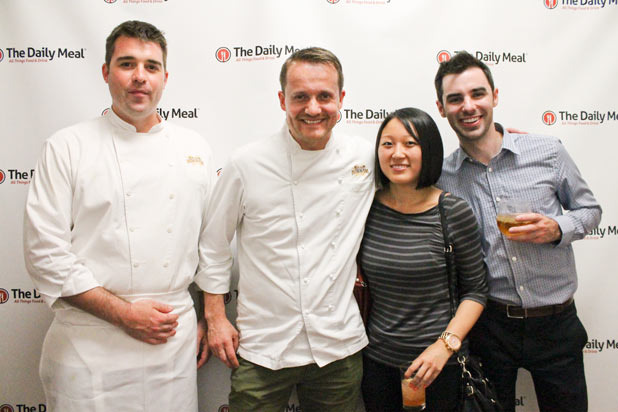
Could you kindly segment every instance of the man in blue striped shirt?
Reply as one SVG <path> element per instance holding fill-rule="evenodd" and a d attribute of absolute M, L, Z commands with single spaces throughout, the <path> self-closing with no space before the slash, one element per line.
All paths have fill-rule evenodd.
<path fill-rule="evenodd" d="M 582 349 L 587 341 L 587 334 L 577 315 L 573 299 L 577 286 L 577 275 L 571 243 L 582 238 L 600 223 L 601 209 L 573 161 L 557 138 L 528 134 L 511 134 L 493 121 L 493 109 L 498 105 L 498 95 L 489 68 L 482 62 L 465 52 L 460 52 L 449 61 L 441 64 L 435 79 L 438 108 L 458 136 L 460 147 L 445 159 L 439 186 L 468 201 L 480 222 L 483 233 L 482 243 L 488 270 L 489 300 L 486 309 L 469 336 L 471 351 L 481 357 L 487 374 L 495 384 L 501 402 L 507 411 L 515 411 L 515 386 L 518 368 L 525 368 L 532 374 L 540 411 L 587 411 L 587 396 Z M 521 214 L 516 218 L 520 226 L 513 227 L 503 236 L 496 223 L 498 205 L 509 199 L 519 199 L 531 203 L 533 213 Z"/>

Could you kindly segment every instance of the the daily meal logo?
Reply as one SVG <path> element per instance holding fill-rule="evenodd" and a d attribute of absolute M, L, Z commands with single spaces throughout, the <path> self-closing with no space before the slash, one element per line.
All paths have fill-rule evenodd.
<path fill-rule="evenodd" d="M 198 118 L 198 112 L 199 108 L 195 107 L 196 108 L 187 108 L 185 109 L 176 107 L 178 108 L 157 108 L 157 112 L 162 118 L 166 120 L 171 119 L 191 119 Z"/>
<path fill-rule="evenodd" d="M 3 304 L 7 302 L 9 298 L 9 293 L 6 289 L 2 288 L 0 288 L 0 304 Z M 1 412 L 1 408 L 0 411 Z"/>
<path fill-rule="evenodd" d="M 342 110 L 343 118 L 349 124 L 380 124 L 391 112 L 383 108 L 379 108 L 369 109 L 367 108 L 358 110 L 349 108 Z"/>
<path fill-rule="evenodd" d="M 339 2 L 341 0 L 326 0 L 327 2 L 331 4 L 335 4 Z"/>
<path fill-rule="evenodd" d="M 596 240 L 603 239 L 606 237 L 614 236 L 618 236 L 618 227 L 615 225 L 609 225 L 604 227 L 598 226 L 600 227 L 595 228 L 586 234 L 585 239 L 588 240 Z"/>
<path fill-rule="evenodd" d="M 5 169 L 7 170 L 0 169 L 0 184 L 5 182 L 11 184 L 21 184 L 28 185 L 34 174 L 34 169 L 30 169 L 29 171 L 21 171 L 17 169 Z"/>
<path fill-rule="evenodd" d="M 596 110 L 583 110 L 577 111 L 561 110 L 557 111 L 547 110 L 542 115 L 542 121 L 545 125 L 552 126 L 558 122 L 562 125 L 567 126 L 595 126 L 618 120 L 618 112 L 610 110 L 606 111 Z"/>
<path fill-rule="evenodd" d="M 225 63 L 233 59 L 238 62 L 247 62 L 279 59 L 293 53 L 299 49 L 292 45 L 278 46 L 274 44 L 269 45 L 257 45 L 249 47 L 242 46 L 228 47 L 223 46 L 216 49 L 215 54 L 216 60 L 222 63 Z"/>
<path fill-rule="evenodd" d="M 599 10 L 612 5 L 618 5 L 618 0 L 543 0 L 544 6 L 548 9 L 554 9 L 559 8 L 567 10 L 576 10 L 580 11 L 591 10 Z"/>
<path fill-rule="evenodd" d="M 595 353 L 602 353 L 603 351 L 614 350 L 618 349 L 618 340 L 614 339 L 604 339 L 606 340 L 594 338 L 586 342 L 583 352 L 588 354 Z"/>
<path fill-rule="evenodd" d="M 6 289 L 0 288 L 0 299 L 4 301 L 3 303 L 9 300 L 13 300 L 13 303 L 25 304 L 36 303 L 45 303 L 41 296 L 39 292 L 35 289 L 30 290 L 26 290 L 19 288 L 11 288 L 9 293 Z"/>
<path fill-rule="evenodd" d="M 449 61 L 451 57 L 451 53 L 445 50 L 440 50 L 437 55 L 437 59 L 438 63 Z"/>
<path fill-rule="evenodd" d="M 4 52 L 1 48 L 0 50 L 0 62 L 2 62 L 4 58 Z"/>
<path fill-rule="evenodd" d="M 12 47 L 5 48 L 6 52 L 2 51 L 0 61 L 6 57 L 9 63 L 44 63 L 62 59 L 71 60 L 85 59 L 86 48 L 73 49 L 65 48 L 33 47 L 28 47 L 23 49 Z"/>
<path fill-rule="evenodd" d="M 33 405 L 23 404 L 15 404 L 16 410 L 12 406 L 8 404 L 4 404 L 0 406 L 0 412 L 46 412 L 48 407 L 44 404 Z"/>

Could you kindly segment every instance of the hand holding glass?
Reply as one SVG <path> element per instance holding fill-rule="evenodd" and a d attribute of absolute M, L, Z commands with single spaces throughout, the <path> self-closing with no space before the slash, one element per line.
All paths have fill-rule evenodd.
<path fill-rule="evenodd" d="M 411 411 L 416 412 L 425 410 L 426 405 L 425 398 L 425 387 L 415 387 L 411 385 L 414 375 L 408 378 L 404 376 L 411 363 L 407 363 L 400 366 L 401 385 L 402 393 L 403 411 Z"/>
<path fill-rule="evenodd" d="M 503 234 L 508 237 L 518 236 L 516 234 L 510 233 L 509 230 L 512 227 L 522 226 L 530 223 L 530 221 L 519 221 L 515 218 L 520 214 L 529 213 L 533 213 L 529 202 L 525 200 L 515 199 L 501 199 L 498 204 L 497 219 L 497 223 L 498 227 Z"/>

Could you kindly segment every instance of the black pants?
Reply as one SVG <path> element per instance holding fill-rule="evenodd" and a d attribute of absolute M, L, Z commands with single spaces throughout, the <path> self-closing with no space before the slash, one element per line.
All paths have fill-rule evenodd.
<path fill-rule="evenodd" d="M 485 310 L 469 335 L 470 351 L 481 358 L 485 372 L 494 385 L 505 412 L 515 412 L 515 391 L 518 368 L 524 368 L 531 373 L 539 406 L 540 412 L 580 412 L 587 411 L 587 394 L 582 351 L 587 341 L 587 334 L 577 315 L 575 305 L 573 304 L 559 314 L 542 317 L 522 319 L 509 318 L 503 313 L 490 307 Z"/>
<path fill-rule="evenodd" d="M 399 369 L 376 362 L 364 356 L 363 361 L 363 372 L 362 389 L 366 412 L 401 412 L 402 406 L 401 382 Z M 461 377 L 461 366 L 457 365 L 446 365 L 436 379 L 426 390 L 426 412 L 445 412 L 456 411 L 459 397 Z"/>

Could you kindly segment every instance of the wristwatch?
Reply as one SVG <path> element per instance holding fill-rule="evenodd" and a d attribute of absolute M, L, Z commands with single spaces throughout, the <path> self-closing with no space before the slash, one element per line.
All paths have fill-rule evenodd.
<path fill-rule="evenodd" d="M 461 347 L 461 340 L 456 334 L 446 331 L 445 331 L 440 335 L 439 339 L 442 340 L 446 347 L 450 352 L 454 353 L 458 352 Z"/>

